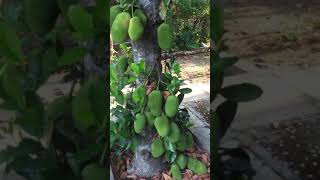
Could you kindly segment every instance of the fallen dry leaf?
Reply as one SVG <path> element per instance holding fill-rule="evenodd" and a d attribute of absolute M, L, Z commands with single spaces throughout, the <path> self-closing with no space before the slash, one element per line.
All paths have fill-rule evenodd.
<path fill-rule="evenodd" d="M 127 176 L 128 179 L 132 179 L 136 180 L 138 177 L 134 174 L 130 175 Z"/>
<path fill-rule="evenodd" d="M 168 91 L 162 91 L 162 96 L 164 97 L 165 101 L 170 94 Z"/>
<path fill-rule="evenodd" d="M 125 171 L 123 171 L 120 176 L 120 179 L 125 179 L 127 176 L 127 172 Z"/>
<path fill-rule="evenodd" d="M 166 180 L 172 180 L 172 178 L 168 175 L 164 173 L 162 173 L 163 179 Z"/>

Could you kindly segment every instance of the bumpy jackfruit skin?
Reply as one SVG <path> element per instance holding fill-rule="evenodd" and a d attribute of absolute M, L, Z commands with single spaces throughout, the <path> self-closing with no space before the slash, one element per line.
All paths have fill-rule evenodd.
<path fill-rule="evenodd" d="M 175 96 L 173 95 L 171 95 L 167 97 L 165 105 L 165 112 L 168 117 L 174 117 L 176 114 L 178 110 L 179 105 L 178 98 Z"/>
<path fill-rule="evenodd" d="M 179 166 L 181 170 L 186 168 L 188 162 L 188 158 L 184 155 L 183 154 L 179 154 L 177 157 L 176 162 Z"/>
<path fill-rule="evenodd" d="M 132 17 L 129 24 L 129 28 L 128 32 L 129 36 L 132 41 L 138 41 L 142 36 L 144 32 L 144 28 L 140 19 L 141 18 L 136 17 Z"/>
<path fill-rule="evenodd" d="M 146 27 L 147 22 L 147 18 L 143 11 L 140 9 L 136 9 L 134 12 L 133 16 L 135 17 L 139 17 L 144 27 L 145 25 Z"/>
<path fill-rule="evenodd" d="M 192 158 L 191 159 L 189 156 L 187 165 L 188 169 L 189 169 L 195 173 L 195 174 L 200 175 L 207 173 L 207 169 L 206 165 L 202 162 L 196 159 Z"/>
<path fill-rule="evenodd" d="M 193 135 L 189 132 L 187 132 L 185 136 L 186 138 L 186 148 L 188 149 L 193 147 L 194 146 L 194 142 Z"/>
<path fill-rule="evenodd" d="M 192 171 L 194 172 L 195 169 L 197 164 L 197 160 L 193 158 L 189 157 L 188 159 L 187 168 Z"/>
<path fill-rule="evenodd" d="M 174 40 L 174 35 L 172 30 L 169 24 L 163 23 L 158 27 L 157 31 L 158 43 L 158 44 L 161 49 L 166 50 L 170 50 L 172 48 Z"/>
<path fill-rule="evenodd" d="M 152 112 L 148 111 L 145 113 L 147 119 L 148 125 L 149 127 L 153 127 L 154 126 L 154 122 L 155 118 L 151 113 Z"/>
<path fill-rule="evenodd" d="M 204 174 L 208 172 L 208 170 L 206 166 L 203 162 L 197 160 L 196 166 L 194 172 L 195 174 L 200 175 Z"/>
<path fill-rule="evenodd" d="M 119 57 L 118 68 L 120 74 L 125 74 L 123 73 L 127 70 L 128 64 L 128 58 L 124 56 L 120 56 L 122 57 Z"/>
<path fill-rule="evenodd" d="M 157 117 L 154 122 L 154 124 L 158 133 L 161 137 L 164 137 L 168 135 L 169 134 L 170 126 L 168 118 L 164 115 Z"/>
<path fill-rule="evenodd" d="M 83 180 L 107 180 L 108 178 L 105 168 L 101 166 L 98 164 L 89 164 L 82 170 L 81 175 Z"/>
<path fill-rule="evenodd" d="M 180 130 L 176 123 L 172 122 L 170 124 L 170 131 L 168 137 L 168 138 L 170 142 L 175 143 L 179 141 L 180 137 Z"/>
<path fill-rule="evenodd" d="M 173 179 L 176 180 L 182 180 L 182 177 L 181 172 L 178 165 L 176 164 L 172 164 L 171 167 L 170 171 L 171 171 Z"/>
<path fill-rule="evenodd" d="M 89 96 L 90 94 L 90 88 L 89 84 L 85 84 L 79 91 L 77 95 L 73 98 L 72 103 L 72 113 L 75 125 L 80 131 L 84 132 L 88 130 L 91 127 L 95 126 L 96 122 L 92 107 L 91 101 Z"/>
<path fill-rule="evenodd" d="M 128 37 L 128 33 L 129 25 L 131 17 L 129 13 L 125 12 L 122 12 L 118 14 L 113 22 L 111 29 L 111 36 L 113 41 L 117 43 L 121 43 L 125 42 L 125 41 Z"/>
<path fill-rule="evenodd" d="M 113 22 L 118 14 L 122 12 L 122 8 L 118 5 L 115 5 L 111 7 L 110 10 L 110 25 L 114 24 L 113 23 Z"/>
<path fill-rule="evenodd" d="M 176 143 L 177 147 L 177 150 L 182 151 L 186 150 L 187 149 L 186 138 L 184 134 L 183 133 L 180 137 L 179 141 Z"/>
<path fill-rule="evenodd" d="M 140 134 L 143 130 L 146 125 L 146 119 L 145 115 L 138 113 L 136 116 L 136 118 L 134 122 L 134 129 L 136 133 Z"/>
<path fill-rule="evenodd" d="M 31 31 L 32 32 L 38 35 L 44 35 L 50 31 L 51 31 L 54 26 L 56 22 L 57 17 L 59 13 L 59 8 L 56 0 L 45 0 L 47 1 L 41 0 L 24 0 L 24 9 L 26 21 L 28 26 Z"/>
<path fill-rule="evenodd" d="M 147 104 L 149 108 L 151 113 L 153 113 L 151 114 L 155 116 L 159 116 L 161 115 L 162 105 L 162 98 L 163 100 L 161 92 L 159 90 L 155 90 L 151 92 L 148 97 L 148 104 Z"/>
<path fill-rule="evenodd" d="M 151 153 L 154 158 L 157 158 L 163 155 L 165 150 L 164 151 L 163 141 L 159 138 L 158 138 L 154 140 L 151 145 Z"/>

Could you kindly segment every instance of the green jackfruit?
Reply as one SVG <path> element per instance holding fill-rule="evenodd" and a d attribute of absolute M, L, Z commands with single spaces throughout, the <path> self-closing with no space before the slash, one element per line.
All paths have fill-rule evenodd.
<path fill-rule="evenodd" d="M 182 134 L 181 136 L 180 134 L 180 139 L 179 140 L 176 144 L 177 146 L 177 150 L 182 151 L 186 150 L 187 149 L 186 138 L 184 134 Z"/>
<path fill-rule="evenodd" d="M 204 174 L 208 172 L 208 170 L 206 166 L 203 162 L 199 161 L 198 160 L 194 171 L 195 174 L 200 175 Z"/>
<path fill-rule="evenodd" d="M 169 24 L 163 23 L 158 27 L 157 31 L 158 43 L 160 48 L 164 50 L 170 50 L 172 48 L 174 41 L 174 35 L 172 30 Z"/>
<path fill-rule="evenodd" d="M 161 137 L 164 137 L 168 135 L 169 133 L 170 127 L 168 118 L 164 115 L 157 117 L 155 120 L 154 124 L 158 133 Z"/>
<path fill-rule="evenodd" d="M 111 36 L 113 41 L 119 43 L 123 43 L 128 38 L 128 34 L 129 24 L 131 17 L 129 13 L 125 12 L 122 12 L 118 14 L 113 22 L 111 29 Z"/>
<path fill-rule="evenodd" d="M 83 169 L 81 173 L 82 177 L 83 180 L 107 180 L 108 178 L 105 168 L 101 166 L 98 164 L 89 164 Z"/>
<path fill-rule="evenodd" d="M 129 24 L 129 28 L 128 32 L 129 36 L 132 41 L 138 41 L 142 36 L 144 32 L 144 29 L 140 19 L 138 17 L 134 17 L 132 18 L 131 19 Z"/>
<path fill-rule="evenodd" d="M 88 83 L 83 86 L 82 86 L 77 95 L 73 98 L 72 103 L 72 113 L 75 125 L 80 131 L 86 131 L 90 128 L 96 125 L 96 122 L 91 102 L 89 95 L 90 95 L 90 88 L 89 83 Z"/>
<path fill-rule="evenodd" d="M 139 134 L 140 133 L 142 132 L 146 124 L 146 117 L 142 114 L 138 113 L 136 116 L 136 118 L 134 122 L 134 128 L 135 132 Z"/>
<path fill-rule="evenodd" d="M 185 136 L 186 138 L 186 148 L 188 149 L 193 147 L 194 143 L 193 135 L 189 132 L 187 132 Z"/>
<path fill-rule="evenodd" d="M 182 180 L 182 177 L 181 172 L 178 165 L 176 164 L 172 164 L 171 167 L 170 171 L 171 171 L 172 176 L 174 180 Z"/>
<path fill-rule="evenodd" d="M 187 165 L 188 169 L 189 169 L 195 173 L 195 174 L 200 175 L 207 173 L 207 169 L 206 165 L 202 162 L 196 159 L 192 158 L 189 157 L 188 159 L 188 163 Z"/>
<path fill-rule="evenodd" d="M 124 56 L 122 56 L 119 58 L 118 65 L 118 69 L 120 73 L 120 74 L 124 74 L 125 70 L 126 71 L 128 67 L 128 58 Z"/>
<path fill-rule="evenodd" d="M 56 0 L 45 0 L 47 1 L 41 0 L 24 0 L 24 9 L 26 21 L 28 26 L 31 31 L 32 32 L 38 35 L 42 36 L 51 31 L 54 26 L 56 22 L 57 17 L 59 13 L 59 8 Z"/>
<path fill-rule="evenodd" d="M 171 95 L 167 97 L 165 105 L 165 112 L 168 117 L 174 117 L 176 114 L 177 113 L 179 104 L 178 99 L 176 96 L 172 95 Z"/>
<path fill-rule="evenodd" d="M 164 151 L 163 142 L 160 138 L 158 138 L 154 140 L 151 145 L 151 153 L 153 157 L 157 158 L 163 155 Z"/>
<path fill-rule="evenodd" d="M 197 160 L 193 158 L 189 157 L 188 159 L 187 168 L 192 171 L 194 172 L 195 168 L 196 168 Z"/>
<path fill-rule="evenodd" d="M 168 137 L 168 139 L 171 141 L 169 142 L 175 143 L 179 141 L 180 137 L 180 130 L 176 123 L 172 122 L 170 124 L 170 131 Z"/>
<path fill-rule="evenodd" d="M 153 127 L 154 126 L 154 122 L 155 118 L 151 113 L 152 112 L 147 111 L 145 114 L 147 119 L 148 125 L 149 127 Z"/>
<path fill-rule="evenodd" d="M 156 116 L 160 116 L 161 115 L 162 103 L 162 98 L 163 100 L 161 92 L 159 90 L 155 90 L 151 92 L 148 97 L 148 104 L 147 104 L 152 114 L 152 115 Z"/>
<path fill-rule="evenodd" d="M 176 160 L 176 163 L 179 165 L 180 169 L 185 169 L 187 165 L 188 161 L 188 159 L 185 155 L 181 154 L 179 154 Z"/>
<path fill-rule="evenodd" d="M 136 9 L 134 12 L 133 16 L 135 17 L 139 17 L 144 27 L 147 23 L 147 18 L 143 11 L 140 9 Z"/>
<path fill-rule="evenodd" d="M 112 25 L 117 15 L 122 12 L 122 8 L 118 5 L 115 5 L 111 7 L 110 10 L 110 25 Z"/>

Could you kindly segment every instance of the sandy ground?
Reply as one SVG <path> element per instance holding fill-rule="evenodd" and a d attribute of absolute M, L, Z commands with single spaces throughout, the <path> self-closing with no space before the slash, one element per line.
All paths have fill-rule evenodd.
<path fill-rule="evenodd" d="M 225 6 L 225 26 L 227 33 L 225 34 L 226 44 L 229 49 L 227 52 L 233 55 L 239 56 L 242 59 L 248 60 L 258 64 L 265 63 L 276 65 L 291 65 L 303 68 L 308 68 L 316 65 L 320 65 L 320 14 L 318 10 L 320 7 L 320 1 L 312 0 L 307 1 L 297 0 L 274 0 L 270 1 L 254 0 L 230 0 Z"/>
<path fill-rule="evenodd" d="M 181 64 L 181 78 L 186 80 L 190 83 L 207 83 L 210 78 L 210 57 L 209 53 L 200 53 L 202 54 L 189 55 L 185 56 L 181 56 L 177 58 L 177 62 Z"/>

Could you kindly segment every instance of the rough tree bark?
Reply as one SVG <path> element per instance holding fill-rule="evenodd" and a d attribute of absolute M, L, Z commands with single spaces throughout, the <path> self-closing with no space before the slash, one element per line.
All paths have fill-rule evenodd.
<path fill-rule="evenodd" d="M 138 2 L 141 8 L 145 13 L 148 18 L 148 22 L 145 28 L 144 36 L 137 42 L 133 42 L 132 45 L 133 53 L 135 62 L 139 62 L 141 59 L 145 59 L 147 69 L 153 69 L 152 75 L 148 80 L 153 80 L 157 79 L 161 71 L 160 63 L 161 52 L 157 42 L 157 27 L 160 20 L 159 14 L 160 0 L 139 0 Z M 151 154 L 151 146 L 152 140 L 155 134 L 155 130 L 146 129 L 139 137 L 139 143 L 134 154 L 131 166 L 128 170 L 129 173 L 133 173 L 141 177 L 148 178 L 157 173 L 165 169 L 167 165 L 164 158 L 153 158 Z"/>

